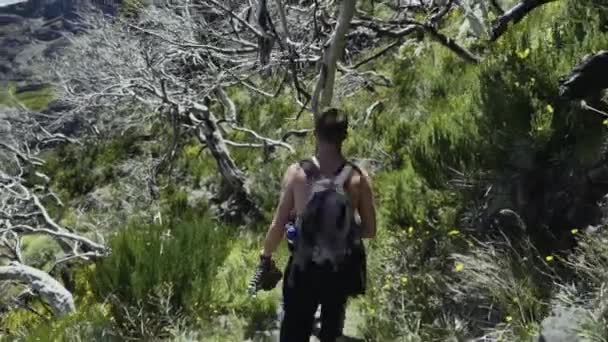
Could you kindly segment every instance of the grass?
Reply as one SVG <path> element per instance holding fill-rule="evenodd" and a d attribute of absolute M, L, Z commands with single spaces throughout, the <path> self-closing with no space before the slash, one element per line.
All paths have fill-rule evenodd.
<path fill-rule="evenodd" d="M 55 94 L 51 86 L 44 86 L 35 90 L 17 92 L 15 84 L 10 84 L 0 87 L 0 105 L 3 105 L 11 107 L 15 107 L 20 104 L 33 111 L 40 111 L 45 109 L 51 101 L 55 98 Z"/>

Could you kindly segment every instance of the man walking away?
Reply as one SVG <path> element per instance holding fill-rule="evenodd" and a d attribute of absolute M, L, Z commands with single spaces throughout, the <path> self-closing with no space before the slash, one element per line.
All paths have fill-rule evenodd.
<path fill-rule="evenodd" d="M 322 113 L 315 121 L 316 154 L 309 159 L 290 165 L 284 175 L 279 203 L 267 234 L 258 269 L 254 282 L 266 278 L 265 271 L 273 268 L 272 255 L 284 236 L 284 227 L 289 221 L 291 211 L 295 213 L 295 236 L 291 255 L 284 272 L 283 283 L 284 316 L 281 323 L 280 342 L 308 342 L 311 335 L 316 307 L 321 304 L 321 327 L 320 338 L 322 342 L 334 342 L 342 333 L 345 306 L 348 298 L 364 293 L 366 280 L 366 257 L 362 239 L 376 237 L 376 213 L 371 182 L 367 173 L 347 160 L 342 153 L 342 144 L 347 136 L 348 120 L 345 114 L 333 107 Z"/>

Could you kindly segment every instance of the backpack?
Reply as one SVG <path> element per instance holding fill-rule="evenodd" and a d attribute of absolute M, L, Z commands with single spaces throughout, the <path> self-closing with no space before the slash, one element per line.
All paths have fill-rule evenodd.
<path fill-rule="evenodd" d="M 310 160 L 301 160 L 300 164 L 305 171 L 308 182 L 309 194 L 305 208 L 302 214 L 296 217 L 295 224 L 297 231 L 297 237 L 294 243 L 292 254 L 292 271 L 304 270 L 311 265 L 326 267 L 333 272 L 340 273 L 351 289 L 344 288 L 346 292 L 360 293 L 365 281 L 365 266 L 363 245 L 360 235 L 360 228 L 355 219 L 353 204 L 349 195 L 345 190 L 345 183 L 349 180 L 355 166 L 348 161 L 334 178 L 321 177 L 318 161 L 313 156 Z M 293 272 L 291 272 L 289 281 L 293 282 Z"/>

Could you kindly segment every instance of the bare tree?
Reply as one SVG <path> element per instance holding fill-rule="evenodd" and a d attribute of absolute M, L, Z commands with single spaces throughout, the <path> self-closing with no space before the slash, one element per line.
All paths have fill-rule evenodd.
<path fill-rule="evenodd" d="M 88 260 L 103 256 L 108 252 L 104 244 L 59 224 L 47 210 L 46 205 L 51 201 L 58 205 L 63 205 L 59 197 L 48 188 L 49 177 L 40 172 L 39 168 L 45 161 L 39 157 L 40 151 L 49 144 L 73 141 L 61 133 L 53 132 L 52 127 L 57 123 L 48 117 L 40 118 L 40 113 L 33 113 L 23 110 L 11 110 L 3 107 L 0 116 L 0 161 L 2 166 L 0 170 L 0 258 L 8 260 L 8 264 L 0 267 L 0 281 L 12 280 L 25 285 L 32 292 L 50 305 L 56 315 L 65 315 L 75 310 L 75 305 L 71 293 L 58 281 L 51 276 L 52 270 L 58 265 L 75 259 Z M 42 235 L 52 238 L 62 247 L 63 254 L 58 256 L 49 272 L 27 265 L 22 256 L 22 239 L 28 235 Z"/>
<path fill-rule="evenodd" d="M 70 46 L 50 63 L 46 62 L 46 78 L 63 90 L 62 99 L 70 104 L 70 114 L 85 119 L 95 135 L 108 135 L 151 124 L 159 124 L 170 129 L 173 136 L 162 157 L 152 160 L 148 180 L 149 193 L 154 197 L 158 196 L 157 176 L 170 166 L 184 137 L 196 137 L 214 158 L 223 180 L 223 191 L 218 197 L 219 201 L 232 203 L 230 211 L 246 216 L 261 217 L 245 174 L 233 160 L 231 148 L 263 148 L 267 154 L 282 148 L 289 153 L 295 152 L 286 140 L 293 134 L 278 132 L 283 138 L 265 136 L 246 127 L 238 120 L 239 109 L 228 95 L 227 89 L 236 86 L 258 96 L 277 97 L 287 85 L 302 110 L 315 114 L 334 102 L 336 95 L 345 96 L 363 87 L 390 86 L 390 78 L 372 71 L 357 71 L 364 65 L 403 44 L 406 35 L 417 37 L 424 34 L 453 51 L 468 62 L 477 63 L 482 59 L 461 44 L 441 32 L 444 19 L 455 6 L 452 0 L 407 5 L 404 11 L 400 4 L 389 19 L 381 19 L 357 9 L 357 0 L 273 1 L 202 0 L 195 2 L 178 0 L 144 7 L 132 18 L 109 18 L 93 13 L 84 13 L 80 22 L 84 34 L 69 34 Z M 376 54 L 355 62 L 355 57 L 389 40 Z M 237 132 L 247 132 L 249 140 L 237 142 L 230 138 Z M 267 77 L 282 79 L 278 87 L 268 87 Z"/>

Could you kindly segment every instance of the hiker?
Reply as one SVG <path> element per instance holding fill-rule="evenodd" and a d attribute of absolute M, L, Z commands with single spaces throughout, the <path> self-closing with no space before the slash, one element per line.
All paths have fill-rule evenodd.
<path fill-rule="evenodd" d="M 276 267 L 271 257 L 285 235 L 284 226 L 289 222 L 291 213 L 295 212 L 295 236 L 289 260 L 283 273 L 283 297 L 284 313 L 281 325 L 280 342 L 308 342 L 312 332 L 314 317 L 317 307 L 321 304 L 321 329 L 319 338 L 323 342 L 332 342 L 342 335 L 343 322 L 347 299 L 364 293 L 366 278 L 366 257 L 362 239 L 376 237 L 376 215 L 371 183 L 367 173 L 346 159 L 342 153 L 342 144 L 347 135 L 348 121 L 346 115 L 337 109 L 331 108 L 322 113 L 315 121 L 316 154 L 309 159 L 290 165 L 284 174 L 280 198 L 272 223 L 269 228 L 260 257 L 260 264 L 254 281 L 264 283 L 267 289 L 278 283 Z"/>

